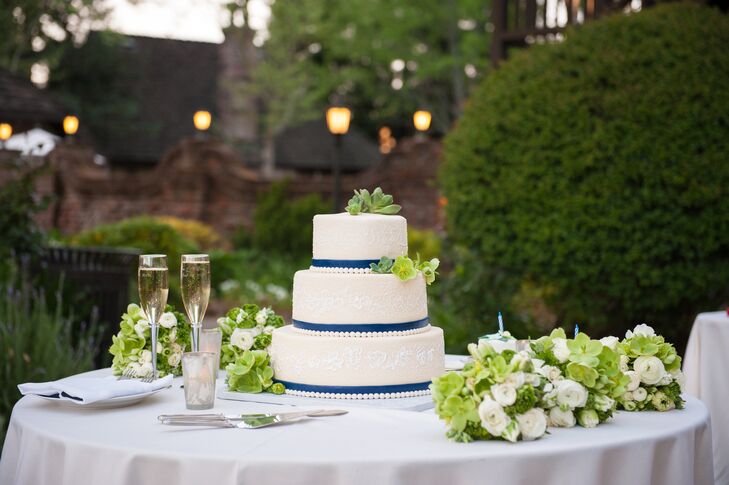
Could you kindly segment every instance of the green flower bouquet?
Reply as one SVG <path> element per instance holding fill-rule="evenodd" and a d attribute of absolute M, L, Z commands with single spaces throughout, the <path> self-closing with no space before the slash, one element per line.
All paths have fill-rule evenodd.
<path fill-rule="evenodd" d="M 279 394 L 285 392 L 282 384 L 273 382 L 273 370 L 270 366 L 270 358 L 266 350 L 271 343 L 273 330 L 284 325 L 284 319 L 269 308 L 261 308 L 254 304 L 247 304 L 231 309 L 225 316 L 218 319 L 218 324 L 222 332 L 221 361 L 221 368 L 225 368 L 227 375 L 227 382 L 229 390 L 238 392 L 255 393 L 267 391 Z"/>
<path fill-rule="evenodd" d="M 508 350 L 498 354 L 489 343 L 484 341 L 469 345 L 469 352 L 473 358 L 461 371 L 451 371 L 433 380 L 430 388 L 435 404 L 435 412 L 448 426 L 447 437 L 458 442 L 469 442 L 475 440 L 506 440 L 512 442 L 538 439 L 546 433 L 547 421 L 545 413 L 539 406 L 543 394 L 542 389 L 546 379 L 535 373 L 531 357 L 525 352 L 516 353 Z"/>
<path fill-rule="evenodd" d="M 616 399 L 625 393 L 629 379 L 619 368 L 620 359 L 618 353 L 600 341 L 591 339 L 585 333 L 580 333 L 573 339 L 567 339 L 563 329 L 554 329 L 551 334 L 532 342 L 531 347 L 535 355 L 536 372 L 546 378 L 548 383 L 545 387 L 541 405 L 547 412 L 550 425 L 556 427 L 571 427 L 577 424 L 587 428 L 594 427 L 610 418 L 617 407 Z"/>
<path fill-rule="evenodd" d="M 136 304 L 129 304 L 126 313 L 122 314 L 119 333 L 112 337 L 112 344 L 109 351 L 113 356 L 112 369 L 114 375 L 120 375 L 128 371 L 135 377 L 145 377 L 152 374 L 151 333 L 149 323 L 142 309 Z M 172 306 L 167 305 L 159 323 L 157 351 L 157 367 L 160 377 L 170 374 L 177 376 L 181 375 L 181 358 L 183 353 L 191 347 L 190 328 L 182 314 L 174 310 Z"/>
<path fill-rule="evenodd" d="M 672 344 L 666 343 L 663 337 L 655 334 L 654 328 L 642 323 L 626 333 L 626 337 L 620 344 L 613 336 L 617 351 L 620 355 L 620 364 L 621 368 L 629 378 L 629 382 L 624 393 L 618 399 L 618 403 L 621 408 L 628 411 L 643 410 L 665 411 L 673 409 L 683 409 L 684 401 L 681 396 L 683 377 L 681 370 L 681 360 Z"/>

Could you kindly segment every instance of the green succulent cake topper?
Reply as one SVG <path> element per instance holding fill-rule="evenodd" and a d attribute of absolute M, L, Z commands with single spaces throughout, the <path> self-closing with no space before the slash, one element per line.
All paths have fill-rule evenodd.
<path fill-rule="evenodd" d="M 397 214 L 401 210 L 401 206 L 393 203 L 393 196 L 384 193 L 379 186 L 371 193 L 366 189 L 355 190 L 354 195 L 349 201 L 346 210 L 350 215 L 357 215 L 361 213 L 365 213 L 389 215 Z"/>
<path fill-rule="evenodd" d="M 407 256 L 402 255 L 394 259 L 383 256 L 378 263 L 371 263 L 370 268 L 373 273 L 383 274 L 387 274 L 391 273 L 398 277 L 400 280 L 405 281 L 416 278 L 418 271 L 422 272 L 428 286 L 435 281 L 439 261 L 436 257 L 428 261 L 421 262 L 419 256 L 414 260 Z"/>

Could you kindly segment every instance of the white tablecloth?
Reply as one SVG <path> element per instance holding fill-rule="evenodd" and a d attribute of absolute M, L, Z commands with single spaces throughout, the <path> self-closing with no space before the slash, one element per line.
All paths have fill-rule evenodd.
<path fill-rule="evenodd" d="M 687 346 L 683 367 L 686 378 L 686 391 L 702 400 L 711 414 L 714 456 L 715 478 L 717 485 L 729 485 L 729 333 L 729 318 L 724 311 L 699 314 L 694 323 Z"/>
<path fill-rule="evenodd" d="M 612 422 L 591 430 L 579 428 L 552 430 L 552 434 L 539 441 L 514 444 L 499 442 L 451 443 L 444 437 L 444 428 L 434 414 L 352 407 L 349 415 L 314 419 L 299 423 L 256 430 L 173 427 L 157 424 L 156 415 L 185 411 L 182 392 L 177 379 L 171 388 L 138 405 L 121 409 L 96 411 L 65 408 L 32 396 L 25 397 L 15 406 L 0 463 L 0 484 L 106 485 L 213 484 L 219 485 L 316 484 L 419 484 L 459 484 L 628 485 L 709 485 L 713 482 L 710 427 L 705 406 L 689 396 L 686 410 L 663 413 L 619 413 Z M 240 412 L 270 409 L 269 405 L 217 400 L 215 411 Z"/>

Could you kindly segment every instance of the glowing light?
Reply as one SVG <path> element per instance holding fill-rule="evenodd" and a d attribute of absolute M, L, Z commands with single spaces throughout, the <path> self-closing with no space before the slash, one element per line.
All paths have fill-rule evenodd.
<path fill-rule="evenodd" d="M 12 126 L 8 123 L 0 123 L 0 140 L 5 141 L 9 139 L 13 132 Z"/>
<path fill-rule="evenodd" d="M 196 129 L 200 131 L 204 131 L 208 130 L 211 124 L 212 118 L 210 112 L 201 110 L 196 112 L 193 117 L 193 122 Z"/>
<path fill-rule="evenodd" d="M 79 126 L 79 120 L 76 116 L 72 115 L 67 115 L 63 120 L 63 129 L 65 134 L 71 136 L 77 133 Z"/>
<path fill-rule="evenodd" d="M 413 122 L 417 130 L 423 132 L 428 130 L 430 126 L 432 117 L 431 113 L 423 110 L 419 110 L 414 113 L 413 118 Z"/>
<path fill-rule="evenodd" d="M 326 120 L 329 131 L 335 135 L 343 135 L 348 132 L 351 116 L 351 111 L 345 107 L 330 107 L 326 113 Z"/>

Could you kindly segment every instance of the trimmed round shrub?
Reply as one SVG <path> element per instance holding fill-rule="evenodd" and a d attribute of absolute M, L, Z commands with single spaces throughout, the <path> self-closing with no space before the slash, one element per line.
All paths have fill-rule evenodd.
<path fill-rule="evenodd" d="M 468 103 L 463 117 L 446 140 L 441 180 L 446 197 L 449 232 L 457 259 L 449 294 L 464 322 L 491 321 L 499 308 L 513 320 L 546 326 L 577 323 L 595 337 L 610 332 L 620 335 L 629 326 L 646 321 L 672 338 L 685 338 L 696 312 L 716 309 L 729 298 L 729 104 L 729 18 L 712 8 L 683 3 L 658 6 L 634 15 L 617 15 L 566 31 L 564 43 L 533 46 L 516 54 L 485 79 Z"/>

